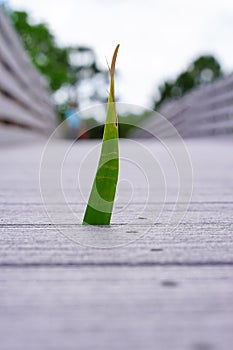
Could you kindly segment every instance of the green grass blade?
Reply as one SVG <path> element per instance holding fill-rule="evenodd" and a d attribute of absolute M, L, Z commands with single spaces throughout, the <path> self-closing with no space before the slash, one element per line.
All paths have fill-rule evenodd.
<path fill-rule="evenodd" d="M 119 46 L 118 44 L 113 55 L 110 71 L 110 91 L 108 101 L 106 120 L 103 137 L 101 152 L 96 175 L 93 184 L 83 220 L 83 224 L 98 225 L 109 225 L 110 223 L 114 202 L 119 170 L 119 161 L 118 138 L 118 123 L 115 104 L 114 93 L 114 77 L 116 59 Z"/>

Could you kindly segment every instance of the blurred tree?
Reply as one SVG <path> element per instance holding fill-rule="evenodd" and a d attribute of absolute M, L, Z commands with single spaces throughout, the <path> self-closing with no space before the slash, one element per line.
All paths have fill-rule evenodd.
<path fill-rule="evenodd" d="M 79 91 L 81 86 L 85 81 L 85 86 L 86 96 L 82 96 L 81 98 L 98 101 L 105 101 L 107 97 L 106 90 L 106 84 L 108 75 L 107 72 L 100 69 L 97 64 L 94 49 L 84 46 L 74 46 L 62 47 L 58 46 L 46 23 L 33 23 L 31 19 L 26 12 L 18 11 L 14 11 L 8 8 L 8 12 L 15 27 L 20 36 L 27 51 L 33 63 L 42 74 L 47 78 L 50 87 L 54 94 L 55 98 L 60 106 L 61 111 L 69 100 L 79 100 Z M 87 89 L 87 83 L 92 81 L 91 88 Z"/>
<path fill-rule="evenodd" d="M 42 23 L 32 25 L 26 12 L 12 11 L 11 16 L 14 25 L 22 40 L 25 47 L 35 66 L 46 76 L 52 90 L 55 91 L 60 88 L 63 84 L 68 83 L 68 84 L 73 83 L 74 76 L 73 76 L 71 68 L 69 64 L 69 48 L 59 48 L 56 44 L 53 36 L 48 29 L 46 25 Z"/>
<path fill-rule="evenodd" d="M 207 56 L 202 56 L 197 59 L 188 67 L 187 71 L 182 72 L 176 79 L 177 80 L 165 81 L 159 88 L 159 98 L 155 99 L 154 104 L 154 109 L 159 108 L 161 104 L 165 101 L 169 99 L 176 99 L 181 97 L 187 92 L 192 89 L 196 87 L 213 81 L 223 75 L 222 70 L 220 64 L 215 57 L 209 55 L 205 55 Z"/>

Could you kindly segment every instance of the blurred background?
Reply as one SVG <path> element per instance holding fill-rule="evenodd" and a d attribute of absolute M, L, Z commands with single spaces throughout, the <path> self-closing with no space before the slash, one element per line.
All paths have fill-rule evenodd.
<path fill-rule="evenodd" d="M 0 20 L 1 37 L 0 54 L 0 93 L 1 123 L 7 125 L 22 126 L 39 130 L 49 133 L 59 123 L 78 111 L 76 117 L 67 121 L 67 129 L 64 136 L 73 138 L 82 134 L 83 138 L 101 138 L 104 120 L 97 115 L 90 115 L 81 112 L 97 103 L 107 102 L 108 94 L 108 66 L 116 43 L 121 45 L 117 62 L 116 87 L 116 100 L 130 104 L 144 106 L 143 112 L 135 113 L 126 109 L 119 118 L 124 120 L 120 128 L 120 137 L 127 137 L 132 131 L 132 124 L 142 124 L 152 117 L 147 109 L 166 111 L 162 108 L 168 103 L 180 100 L 190 92 L 219 80 L 231 77 L 232 63 L 233 2 L 227 0 L 199 0 L 195 1 L 173 0 L 156 1 L 150 0 L 146 2 L 127 0 L 116 2 L 89 0 L 44 1 L 8 0 L 1 1 L 2 14 Z M 7 16 L 33 66 L 40 73 L 39 84 L 28 64 L 27 59 L 19 48 L 13 33 L 6 23 Z M 28 102 L 23 94 L 23 79 L 25 85 L 35 85 L 34 94 L 31 98 L 30 111 L 22 112 Z M 39 121 L 30 123 L 30 115 L 36 114 L 36 118 L 44 121 L 42 126 Z M 189 99 L 187 107 L 195 106 L 195 101 Z M 12 90 L 12 84 L 18 86 L 18 92 Z M 15 105 L 20 105 L 21 111 L 12 105 L 12 99 Z M 184 108 L 183 101 L 175 110 Z M 51 97 L 51 104 L 47 99 L 46 94 Z M 32 93 L 33 89 L 28 88 L 28 94 Z M 168 119 L 174 117 L 167 112 Z M 227 113 L 227 118 L 231 118 L 231 113 Z M 18 49 L 11 49 L 15 45 Z M 31 80 L 27 77 L 31 74 Z"/>

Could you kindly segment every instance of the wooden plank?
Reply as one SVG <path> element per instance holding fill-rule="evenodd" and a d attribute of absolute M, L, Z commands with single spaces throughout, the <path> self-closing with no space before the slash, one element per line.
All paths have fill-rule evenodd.
<path fill-rule="evenodd" d="M 188 349 L 192 350 L 213 349 L 229 350 L 233 341 L 232 330 L 232 267 L 166 267 L 103 267 L 99 266 L 83 267 L 70 266 L 50 267 L 45 266 L 35 267 L 24 268 L 3 267 L 0 272 L 1 284 L 0 288 L 1 304 L 0 328 L 1 346 L 3 350 L 15 350 L 27 348 L 40 349 L 97 349 L 125 350 L 132 349 L 141 350 Z"/>
<path fill-rule="evenodd" d="M 206 109 L 209 110 L 222 107 L 230 106 L 232 107 L 233 102 L 232 91 L 227 91 L 227 92 L 219 90 L 218 95 L 211 97 L 207 98 L 207 97 L 202 100 L 204 101 L 200 101 L 199 104 L 195 104 L 192 106 L 191 107 L 196 109 L 199 110 L 199 109 L 202 110 Z"/>
<path fill-rule="evenodd" d="M 17 123 L 20 125 L 25 126 L 29 128 L 34 128 L 39 130 L 43 130 L 46 134 L 47 133 L 53 129 L 51 125 L 47 125 L 41 117 L 41 119 L 32 117 L 32 113 L 21 106 L 16 102 L 10 98 L 9 98 L 5 96 L 0 93 L 0 120 L 8 121 L 13 123 Z"/>
<path fill-rule="evenodd" d="M 30 90 L 26 91 L 22 87 L 19 83 L 18 80 L 13 77 L 4 67 L 0 62 L 0 90 L 4 91 L 13 96 L 13 98 L 19 101 L 19 103 L 24 104 L 26 108 L 32 113 L 32 117 L 36 116 L 47 121 L 50 125 L 54 124 L 55 117 L 55 113 L 53 113 L 51 108 L 42 104 L 33 96 L 31 94 Z"/>

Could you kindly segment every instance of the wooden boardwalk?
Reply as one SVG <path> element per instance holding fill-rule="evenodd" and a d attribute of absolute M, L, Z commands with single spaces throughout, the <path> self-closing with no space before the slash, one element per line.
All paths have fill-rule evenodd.
<path fill-rule="evenodd" d="M 81 245 L 60 233 L 58 229 L 49 219 L 40 195 L 39 178 L 39 165 L 44 143 L 40 141 L 32 143 L 25 140 L 20 146 L 0 147 L 0 211 L 0 350 L 57 350 L 61 349 L 152 350 L 228 350 L 232 348 L 233 340 L 233 171 L 232 138 L 190 140 L 186 142 L 191 157 L 194 174 L 192 199 L 185 217 L 175 231 L 168 232 L 166 228 L 167 217 L 170 213 L 174 198 L 172 189 L 166 200 L 162 216 L 153 226 L 146 236 L 118 249 L 97 249 Z M 113 219 L 113 227 L 122 224 L 122 243 L 127 242 L 127 237 L 147 228 L 147 223 L 134 221 L 127 225 L 128 213 L 137 214 L 143 203 L 144 188 L 138 182 L 139 194 L 130 211 L 125 210 Z M 54 208 L 60 218 L 60 223 L 74 239 L 80 236 L 85 241 L 86 228 L 66 220 L 66 210 L 63 204 L 58 202 Z M 74 167 L 81 163 L 84 156 L 96 145 L 92 142 L 82 141 L 74 145 L 75 156 L 68 166 L 68 174 L 74 174 Z M 83 215 L 84 205 L 67 176 L 64 186 L 68 192 L 68 201 L 78 215 Z M 143 141 L 143 145 L 153 153 L 160 154 L 160 145 L 151 141 Z M 62 140 L 57 146 L 57 152 L 68 144 Z M 127 149 L 128 143 L 124 141 L 121 149 Z M 91 171 L 88 165 L 86 174 Z"/>

